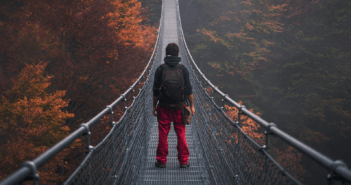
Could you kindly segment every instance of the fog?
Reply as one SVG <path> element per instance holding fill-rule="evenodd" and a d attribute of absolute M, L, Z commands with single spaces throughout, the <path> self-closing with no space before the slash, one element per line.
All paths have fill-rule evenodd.
<path fill-rule="evenodd" d="M 351 150 L 350 145 L 351 137 L 350 94 L 351 70 L 350 66 L 351 52 L 351 5 L 350 1 L 324 0 L 311 1 L 265 0 L 256 1 L 236 0 L 232 1 L 226 0 L 208 1 L 194 0 L 188 1 L 180 0 L 180 9 L 183 29 L 188 46 L 196 63 L 209 79 L 224 92 L 236 101 L 240 101 L 255 112 L 260 112 L 265 120 L 276 123 L 278 127 L 334 160 L 341 159 L 351 167 Z M 309 174 L 302 182 L 308 184 L 327 184 L 326 176 L 329 172 L 302 155 L 302 164 Z M 277 142 L 275 146 L 284 150 L 285 145 Z"/>

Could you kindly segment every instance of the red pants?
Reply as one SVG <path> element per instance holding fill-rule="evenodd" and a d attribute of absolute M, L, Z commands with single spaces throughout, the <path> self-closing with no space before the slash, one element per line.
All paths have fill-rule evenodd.
<path fill-rule="evenodd" d="M 181 110 L 179 109 L 174 110 L 172 109 L 166 109 L 162 107 L 159 106 L 157 109 L 157 114 L 159 114 L 159 126 L 158 124 L 159 132 L 159 141 L 157 149 L 157 153 L 156 158 L 159 164 L 164 164 L 167 162 L 168 148 L 168 139 L 167 141 L 169 130 L 170 132 L 170 124 L 172 121 L 174 125 L 174 129 L 177 135 L 178 143 L 177 141 L 178 159 L 181 165 L 187 163 L 188 161 L 189 153 L 188 146 L 187 144 L 185 135 L 186 131 L 185 125 L 183 125 L 182 120 Z"/>

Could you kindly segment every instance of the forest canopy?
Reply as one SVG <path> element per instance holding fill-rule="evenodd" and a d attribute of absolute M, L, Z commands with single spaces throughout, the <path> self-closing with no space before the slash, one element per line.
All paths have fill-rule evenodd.
<path fill-rule="evenodd" d="M 186 40 L 196 63 L 212 82 L 237 101 L 241 101 L 256 112 L 260 112 L 262 117 L 266 120 L 274 122 L 282 129 L 334 159 L 342 159 L 351 164 L 350 157 L 351 151 L 344 148 L 351 139 L 351 28 L 351 1 L 339 0 L 217 0 L 194 0 L 192 1 L 180 1 L 181 17 Z"/>
<path fill-rule="evenodd" d="M 158 21 L 149 22 L 147 15 L 149 11 L 137 0 L 64 0 L 48 1 L 28 0 L 0 1 L 0 97 L 0 133 L 1 137 L 0 156 L 0 180 L 4 178 L 17 169 L 18 165 L 27 160 L 32 160 L 62 139 L 113 101 L 133 83 L 147 64 L 155 42 Z M 73 171 L 81 161 L 85 154 L 85 150 L 79 139 L 70 147 L 63 151 L 39 170 L 40 184 L 58 184 L 66 179 Z M 105 121 L 94 130 L 93 144 L 98 143 L 109 131 L 109 124 Z M 151 6 L 152 2 L 144 0 L 145 6 Z M 115 115 L 116 119 L 122 113 L 117 111 Z"/>

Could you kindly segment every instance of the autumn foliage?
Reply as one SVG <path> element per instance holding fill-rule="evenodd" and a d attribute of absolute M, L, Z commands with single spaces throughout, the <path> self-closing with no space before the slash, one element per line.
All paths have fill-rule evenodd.
<path fill-rule="evenodd" d="M 70 132 L 70 128 L 64 124 L 66 119 L 74 117 L 74 114 L 62 111 L 68 104 L 68 101 L 63 99 L 66 92 L 59 90 L 49 94 L 46 91 L 50 83 L 50 76 L 44 76 L 44 69 L 46 64 L 40 63 L 36 65 L 27 65 L 20 73 L 16 79 L 12 88 L 3 94 L 1 101 L 0 114 L 0 134 L 6 137 L 6 142 L 1 147 L 1 178 L 11 173 L 16 170 L 18 165 L 24 161 L 33 159 L 45 151 L 50 147 L 65 137 Z M 39 173 L 44 183 L 48 180 L 53 181 L 58 181 L 60 177 L 54 171 L 57 166 L 64 166 L 63 162 L 63 157 L 69 153 L 67 149 L 58 155 L 50 162 L 40 169 Z"/>
<path fill-rule="evenodd" d="M 308 174 L 306 170 L 301 163 L 302 158 L 302 154 L 297 151 L 297 150 L 290 146 L 286 147 L 287 148 L 277 147 L 277 138 L 270 136 L 269 142 L 267 150 L 269 151 L 270 155 L 274 157 L 274 159 L 292 175 L 299 180 L 303 180 Z M 251 138 L 258 144 L 261 146 L 265 145 L 265 135 L 260 130 L 259 132 L 260 125 L 249 117 L 245 115 L 241 115 L 240 119 L 241 123 L 241 128 L 245 133 L 247 135 Z M 225 108 L 227 116 L 234 121 L 238 121 L 238 111 L 237 107 L 225 105 Z M 260 113 L 256 113 L 255 112 L 256 116 L 260 116 Z M 238 103 L 242 106 L 242 101 Z M 253 112 L 253 108 L 248 111 Z"/>
<path fill-rule="evenodd" d="M 0 1 L 0 69 L 1 117 L 0 134 L 2 143 L 0 147 L 1 152 L 0 179 L 15 171 L 20 163 L 26 160 L 31 160 L 45 151 L 78 127 L 82 123 L 90 119 L 114 100 L 132 84 L 146 65 L 153 48 L 156 38 L 156 28 L 143 23 L 147 20 L 145 10 L 138 0 L 64 0 L 52 1 L 22 0 L 20 1 Z M 85 154 L 84 146 L 78 142 L 62 152 L 40 169 L 40 184 L 57 184 L 65 179 L 75 168 L 80 162 L 77 157 L 81 160 Z M 108 121 L 102 121 L 96 129 L 92 129 L 92 145 L 98 143 L 106 134 L 109 130 Z M 116 110 L 115 119 L 120 115 Z"/>
<path fill-rule="evenodd" d="M 260 133 L 258 130 L 260 127 L 260 125 L 246 115 L 241 115 L 240 119 L 241 123 L 241 129 L 251 138 L 257 143 L 262 146 L 264 145 L 264 134 Z M 225 105 L 225 107 L 226 113 L 228 117 L 235 121 L 238 121 L 238 110 L 236 107 L 232 106 Z M 259 113 L 254 113 L 258 116 L 261 114 Z M 251 108 L 249 111 L 253 112 L 253 110 Z M 242 105 L 242 102 L 239 102 L 240 105 Z"/>

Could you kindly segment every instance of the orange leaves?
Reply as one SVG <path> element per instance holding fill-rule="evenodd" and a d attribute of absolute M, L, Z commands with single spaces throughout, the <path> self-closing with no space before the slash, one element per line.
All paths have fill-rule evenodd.
<path fill-rule="evenodd" d="M 242 130 L 251 138 L 258 143 L 258 144 L 263 145 L 263 140 L 264 134 L 260 133 L 257 132 L 260 125 L 247 116 L 241 115 Z M 227 109 L 226 113 L 230 119 L 231 118 L 233 121 L 237 121 L 238 119 L 238 110 L 236 107 L 232 106 L 225 105 L 226 111 Z M 259 113 L 254 113 L 258 116 L 261 114 Z M 250 112 L 253 112 L 252 108 L 251 110 L 250 108 Z M 242 102 L 239 102 L 240 105 L 242 105 Z"/>
<path fill-rule="evenodd" d="M 230 37 L 238 37 L 240 39 L 245 39 L 244 35 L 245 37 L 247 34 L 242 32 L 238 33 L 233 33 L 229 32 L 225 35 L 230 39 L 232 38 Z"/>
<path fill-rule="evenodd" d="M 303 181 L 303 178 L 301 177 L 307 177 L 309 176 L 308 173 L 301 164 L 301 159 L 302 155 L 297 150 L 290 146 L 289 146 L 284 150 L 282 150 L 282 151 L 277 148 L 273 148 L 273 150 L 277 155 L 277 162 L 281 165 L 292 175 L 296 178 L 301 181 Z"/>
<path fill-rule="evenodd" d="M 14 115 L 23 119 L 25 125 L 29 126 L 33 129 L 38 126 L 37 130 L 35 131 L 36 135 L 40 135 L 42 133 L 47 131 L 43 128 L 39 128 L 44 124 L 48 127 L 56 127 L 62 124 L 63 120 L 68 118 L 73 117 L 73 114 L 67 113 L 62 112 L 61 109 L 67 106 L 69 103 L 61 99 L 65 96 L 65 91 L 57 91 L 52 94 L 47 94 L 46 89 L 50 84 L 49 79 L 52 77 L 44 77 L 43 75 L 46 64 L 40 63 L 36 65 L 27 65 L 27 67 L 22 70 L 18 77 L 18 80 L 14 84 L 13 88 L 7 92 L 7 95 L 10 99 L 9 103 L 11 108 L 9 111 Z"/>
<path fill-rule="evenodd" d="M 241 1 L 240 4 L 247 5 L 248 6 L 252 6 L 253 5 L 250 0 L 244 0 L 246 1 Z"/>
<path fill-rule="evenodd" d="M 227 15 L 222 15 L 222 17 L 221 15 L 219 19 L 222 21 L 230 21 L 231 20 L 229 16 Z"/>
<path fill-rule="evenodd" d="M 156 29 L 148 26 L 144 26 L 140 24 L 143 20 L 143 18 L 141 15 L 141 3 L 136 0 L 130 0 L 124 2 L 120 0 L 114 0 L 109 2 L 111 11 L 107 15 L 109 18 L 109 23 L 108 25 L 114 28 L 118 37 L 120 38 L 125 45 L 129 45 L 132 43 L 138 46 L 142 46 L 146 44 L 145 38 L 151 33 L 148 31 L 156 31 Z M 155 39 L 154 35 L 151 39 Z"/>
<path fill-rule="evenodd" d="M 287 11 L 287 8 L 285 8 L 289 5 L 287 4 L 281 4 L 279 5 L 270 5 L 269 8 L 270 11 L 275 11 L 279 13 L 279 15 L 283 12 Z"/>
<path fill-rule="evenodd" d="M 252 13 L 248 10 L 244 10 L 246 9 L 242 10 L 239 12 L 243 15 L 241 16 L 246 16 Z"/>
<path fill-rule="evenodd" d="M 229 48 L 233 47 L 226 41 L 216 34 L 216 31 L 209 31 L 204 28 L 201 31 L 203 34 L 209 36 L 211 41 L 215 41 L 213 42 L 217 43 L 217 41 L 223 45 Z M 200 30 L 197 30 L 197 32 L 200 32 Z"/>
<path fill-rule="evenodd" d="M 245 25 L 245 27 L 249 30 L 253 30 L 254 28 L 252 25 L 247 22 Z"/>
<path fill-rule="evenodd" d="M 0 154 L 0 157 L 5 161 L 3 165 L 16 167 L 21 162 L 32 159 L 42 153 L 54 144 L 56 143 L 68 134 L 70 130 L 68 126 L 63 125 L 65 119 L 73 117 L 74 115 L 66 112 L 62 112 L 62 109 L 68 105 L 67 101 L 62 99 L 65 94 L 65 91 L 57 91 L 51 94 L 47 94 L 46 90 L 50 83 L 49 81 L 50 77 L 43 77 L 45 64 L 40 63 L 36 65 L 27 65 L 20 73 L 17 78 L 12 89 L 9 90 L 3 98 L 2 103 L 0 106 L 1 113 L 0 122 L 2 125 L 10 120 L 10 125 L 1 128 L 1 132 L 9 135 L 7 144 L 0 146 L 3 148 L 6 155 Z M 9 167 L 9 171 L 1 171 L 0 173 L 7 174 L 15 169 Z M 48 171 L 42 173 L 48 173 Z"/>
<path fill-rule="evenodd" d="M 45 93 L 45 89 L 50 85 L 49 82 L 50 76 L 44 77 L 42 77 L 43 75 L 46 64 L 40 63 L 39 64 L 35 66 L 26 64 L 26 68 L 20 72 L 20 73 L 17 80 L 12 80 L 14 81 L 14 85 L 12 89 L 7 92 L 7 94 L 12 96 L 14 99 L 27 97 L 31 98 L 46 94 Z"/>
<path fill-rule="evenodd" d="M 215 31 L 209 31 L 204 28 L 202 29 L 202 33 L 210 37 L 212 42 L 213 40 L 216 44 L 217 42 L 218 41 L 222 39 L 218 38 L 218 36 L 217 36 Z"/>
<path fill-rule="evenodd" d="M 209 95 L 211 96 L 212 94 L 213 88 L 212 87 L 208 87 L 206 90 Z"/>

